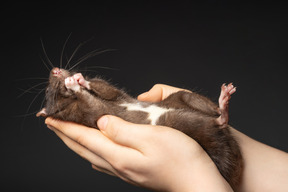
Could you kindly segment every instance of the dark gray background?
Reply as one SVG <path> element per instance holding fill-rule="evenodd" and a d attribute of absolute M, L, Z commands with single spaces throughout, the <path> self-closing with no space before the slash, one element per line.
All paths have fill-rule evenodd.
<path fill-rule="evenodd" d="M 42 39 L 48 55 L 55 66 L 59 66 L 62 45 L 71 33 L 64 55 L 69 57 L 79 43 L 89 40 L 76 55 L 75 59 L 95 49 L 116 49 L 115 51 L 107 52 L 83 62 L 78 69 L 88 70 L 84 73 L 91 76 L 100 75 L 112 82 L 119 87 L 125 87 L 128 92 L 134 96 L 148 90 L 156 83 L 162 83 L 197 91 L 217 101 L 222 83 L 233 82 L 238 88 L 230 103 L 230 123 L 238 130 L 257 140 L 282 150 L 288 152 L 287 129 L 287 78 L 286 74 L 287 56 L 287 7 L 276 3 L 272 5 L 246 4 L 229 5 L 224 2 L 209 2 L 193 5 L 187 1 L 175 4 L 166 2 L 158 3 L 151 1 L 140 1 L 132 3 L 104 3 L 82 4 L 70 3 L 66 5 L 54 4 L 20 4 L 1 6 L 2 25 L 1 30 L 2 38 L 1 63 L 1 140 L 1 187 L 14 191 L 74 191 L 148 191 L 130 185 L 116 178 L 92 170 L 90 164 L 70 150 L 50 131 L 44 125 L 44 119 L 35 118 L 35 113 L 40 109 L 43 98 L 43 93 L 36 97 L 38 92 L 45 87 L 45 83 L 24 93 L 29 88 L 46 80 L 32 78 L 47 78 L 49 72 L 41 61 L 44 57 L 40 39 Z M 94 66 L 108 67 L 112 69 L 90 68 Z"/>

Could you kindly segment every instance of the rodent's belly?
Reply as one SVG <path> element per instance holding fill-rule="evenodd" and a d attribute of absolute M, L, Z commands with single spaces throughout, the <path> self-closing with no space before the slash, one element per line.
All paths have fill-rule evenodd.
<path fill-rule="evenodd" d="M 147 119 L 150 120 L 150 124 L 155 126 L 159 118 L 160 117 L 164 114 L 171 111 L 176 110 L 174 109 L 169 109 L 161 107 L 158 106 L 153 104 L 146 107 L 144 107 L 139 103 L 122 103 L 124 104 L 120 104 L 120 106 L 125 107 L 127 111 L 139 111 L 147 113 L 148 115 Z"/>

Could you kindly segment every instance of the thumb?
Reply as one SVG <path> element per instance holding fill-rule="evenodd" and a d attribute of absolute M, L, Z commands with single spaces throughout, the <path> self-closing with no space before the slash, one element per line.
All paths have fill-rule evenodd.
<path fill-rule="evenodd" d="M 126 121 L 118 117 L 113 116 L 109 115 L 104 115 L 106 116 L 102 116 L 98 121 L 97 124 L 101 132 L 104 134 L 109 138 L 116 143 L 129 147 L 140 150 L 140 146 L 143 145 L 143 139 L 148 138 L 145 136 L 149 135 L 149 130 L 150 125 L 146 125 L 134 124 Z"/>

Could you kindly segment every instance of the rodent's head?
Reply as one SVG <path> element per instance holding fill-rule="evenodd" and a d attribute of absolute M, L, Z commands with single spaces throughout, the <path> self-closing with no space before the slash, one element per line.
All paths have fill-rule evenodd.
<path fill-rule="evenodd" d="M 69 76 L 73 75 L 73 74 L 66 70 L 57 68 L 53 68 L 50 73 L 49 80 L 49 84 L 46 90 L 46 100 L 50 99 L 52 95 L 52 97 L 54 97 L 59 95 L 60 96 L 69 96 L 73 93 L 71 91 L 67 90 L 67 88 L 65 86 L 65 78 L 69 77 Z"/>
<path fill-rule="evenodd" d="M 49 78 L 49 83 L 46 89 L 45 97 L 46 101 L 45 107 L 41 111 L 36 114 L 37 117 L 41 116 L 46 117 L 50 115 L 52 115 L 62 110 L 75 99 L 75 96 L 72 91 L 67 89 L 65 86 L 65 78 L 66 78 L 75 74 L 64 69 L 60 69 L 56 67 L 51 70 Z"/>

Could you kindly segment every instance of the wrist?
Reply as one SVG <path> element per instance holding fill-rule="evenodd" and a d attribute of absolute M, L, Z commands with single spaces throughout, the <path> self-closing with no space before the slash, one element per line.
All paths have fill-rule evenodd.
<path fill-rule="evenodd" d="M 220 173 L 218 169 L 210 157 L 207 155 L 206 159 L 207 157 L 206 163 L 204 159 L 199 166 L 199 170 L 197 170 L 198 175 L 196 175 L 197 179 L 197 184 L 194 189 L 195 192 L 213 192 L 217 191 L 226 192 L 232 192 L 233 190 L 229 184 Z"/>
<path fill-rule="evenodd" d="M 224 192 L 232 192 L 233 190 L 226 180 L 223 177 L 218 170 L 216 166 L 209 156 L 208 156 L 206 152 L 203 151 L 203 153 L 201 157 L 197 158 L 191 162 L 191 166 L 187 166 L 183 171 L 181 175 L 182 176 L 178 176 L 179 180 L 172 188 L 170 192 L 211 192 L 219 191 Z"/>

